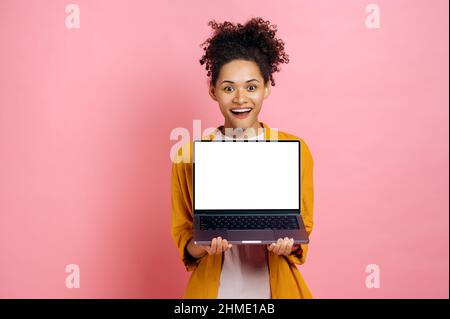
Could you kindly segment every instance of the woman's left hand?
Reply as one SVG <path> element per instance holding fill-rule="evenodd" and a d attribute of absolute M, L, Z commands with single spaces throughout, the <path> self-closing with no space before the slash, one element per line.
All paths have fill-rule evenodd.
<path fill-rule="evenodd" d="M 285 237 L 284 239 L 280 238 L 278 240 L 276 243 L 273 243 L 267 246 L 267 249 L 277 255 L 280 255 L 289 256 L 292 251 L 292 249 L 294 242 L 293 238 L 288 239 L 290 238 Z"/>

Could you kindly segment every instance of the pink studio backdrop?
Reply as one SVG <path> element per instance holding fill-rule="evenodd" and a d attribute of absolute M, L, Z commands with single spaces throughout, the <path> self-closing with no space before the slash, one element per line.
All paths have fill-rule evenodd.
<path fill-rule="evenodd" d="M 263 122 L 306 139 L 315 160 L 315 221 L 308 260 L 299 268 L 316 298 L 449 298 L 448 131 L 448 1 L 296 1 L 105 1 L 74 0 L 80 9 L 80 29 L 68 29 L 65 24 L 67 1 L 1 0 L 0 11 L 0 298 L 181 298 L 188 278 L 170 236 L 170 149 L 176 142 L 169 139 L 172 129 L 183 126 L 192 134 L 193 120 L 201 120 L 202 129 L 224 124 L 217 105 L 207 94 L 206 71 L 198 62 L 203 52 L 199 45 L 210 35 L 209 20 L 243 22 L 256 15 L 276 23 L 291 61 L 275 74 L 276 84 L 259 117 Z M 380 28 L 366 28 L 366 4 L 376 3 L 380 10 Z M 80 267 L 80 288 L 67 288 L 65 266 L 73 263 Z M 368 264 L 378 264 L 380 271 L 380 288 L 366 288 Z"/>

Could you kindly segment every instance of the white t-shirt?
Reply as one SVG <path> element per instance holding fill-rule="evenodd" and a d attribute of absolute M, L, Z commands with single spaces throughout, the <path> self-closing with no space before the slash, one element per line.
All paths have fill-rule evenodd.
<path fill-rule="evenodd" d="M 271 297 L 268 263 L 268 253 L 266 245 L 235 245 L 231 248 L 224 252 L 218 294 L 218 299 L 270 299 Z M 222 134 L 219 129 L 215 136 L 215 140 L 232 140 L 233 138 Z M 264 140 L 264 129 L 262 134 L 247 139 L 249 140 Z"/>

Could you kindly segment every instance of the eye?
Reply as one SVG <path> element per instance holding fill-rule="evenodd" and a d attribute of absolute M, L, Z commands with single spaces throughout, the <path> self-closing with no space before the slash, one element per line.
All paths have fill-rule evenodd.
<path fill-rule="evenodd" d="M 234 89 L 230 86 L 226 86 L 225 88 L 224 86 L 224 91 L 227 92 L 232 92 Z M 249 91 L 253 92 L 254 91 L 257 89 L 257 86 L 253 85 L 249 85 L 251 86 L 248 86 Z"/>

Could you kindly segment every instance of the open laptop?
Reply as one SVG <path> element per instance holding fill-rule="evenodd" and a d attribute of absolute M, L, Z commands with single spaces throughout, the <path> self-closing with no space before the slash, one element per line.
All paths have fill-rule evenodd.
<path fill-rule="evenodd" d="M 196 140 L 193 146 L 193 184 L 194 244 L 210 245 L 212 239 L 220 236 L 233 244 L 270 244 L 283 237 L 293 238 L 296 244 L 305 244 L 310 242 L 302 220 L 300 206 L 301 201 L 300 176 L 301 169 L 300 140 Z"/>

